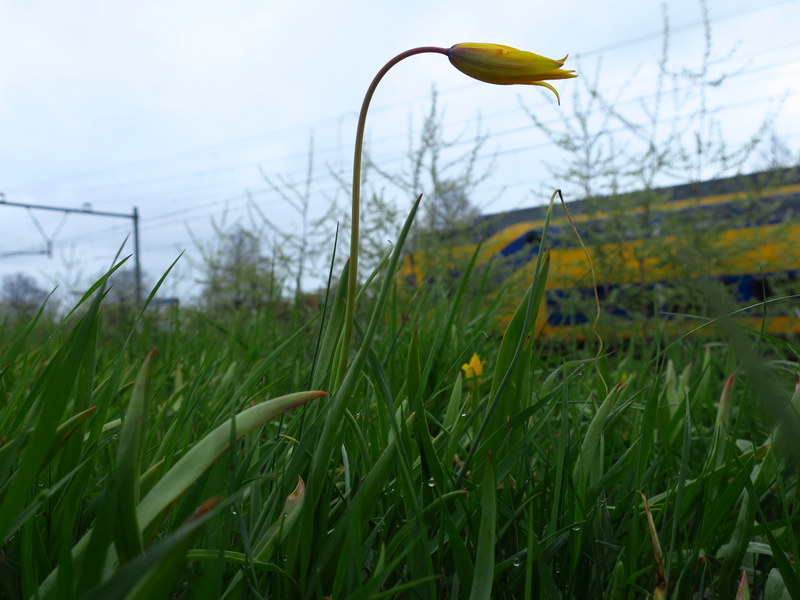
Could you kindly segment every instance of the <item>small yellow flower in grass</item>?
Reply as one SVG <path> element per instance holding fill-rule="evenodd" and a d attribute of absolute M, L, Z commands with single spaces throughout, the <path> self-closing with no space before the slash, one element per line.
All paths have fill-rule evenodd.
<path fill-rule="evenodd" d="M 483 373 L 483 366 L 486 362 L 481 360 L 478 354 L 474 353 L 470 359 L 469 363 L 462 365 L 461 369 L 463 370 L 465 379 L 467 380 L 468 387 L 472 390 L 475 384 L 479 383 Z"/>
<path fill-rule="evenodd" d="M 450 62 L 459 70 L 469 76 L 484 82 L 501 85 L 523 84 L 543 86 L 551 90 L 556 96 L 560 105 L 560 98 L 556 89 L 545 81 L 577 77 L 574 71 L 561 69 L 567 58 L 555 60 L 529 52 L 498 44 L 470 43 L 463 43 L 452 46 L 447 52 Z"/>

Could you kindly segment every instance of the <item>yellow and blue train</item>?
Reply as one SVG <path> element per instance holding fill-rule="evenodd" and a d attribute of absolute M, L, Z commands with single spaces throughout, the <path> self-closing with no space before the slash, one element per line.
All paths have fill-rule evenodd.
<path fill-rule="evenodd" d="M 653 324 L 685 331 L 686 327 L 751 304 L 758 307 L 738 313 L 736 321 L 774 333 L 800 333 L 800 299 L 792 296 L 800 293 L 800 169 L 778 169 L 769 171 L 615 196 L 591 198 L 566 204 L 594 267 L 597 294 L 602 308 L 601 330 L 610 335 L 628 335 L 640 328 L 652 331 Z M 494 270 L 493 276 L 508 291 L 529 285 L 538 253 L 547 207 L 541 206 L 482 217 L 469 228 L 463 243 L 437 244 L 405 256 L 400 278 L 412 285 L 421 285 L 442 267 L 441 254 L 446 250 L 449 274 L 456 274 L 477 250 L 476 268 Z M 595 289 L 587 256 L 561 207 L 556 207 L 546 239 L 551 252 L 550 271 L 536 329 L 541 335 L 584 337 L 593 321 Z M 522 295 L 513 293 L 507 295 L 518 300 Z"/>

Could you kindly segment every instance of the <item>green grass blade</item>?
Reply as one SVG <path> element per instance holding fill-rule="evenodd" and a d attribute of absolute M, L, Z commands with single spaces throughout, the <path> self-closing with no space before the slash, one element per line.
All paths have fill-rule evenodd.
<path fill-rule="evenodd" d="M 121 562 L 126 562 L 143 551 L 142 535 L 136 512 L 139 501 L 139 488 L 144 440 L 148 424 L 147 416 L 155 349 L 148 354 L 137 377 L 130 402 L 124 418 L 120 435 L 116 466 L 112 476 L 116 481 L 116 504 L 118 521 L 115 530 L 115 545 Z"/>
<path fill-rule="evenodd" d="M 469 600 L 490 600 L 494 580 L 497 507 L 497 493 L 493 465 L 493 459 L 490 451 L 485 465 L 481 488 L 480 521 L 474 571 L 471 590 Z"/>
<path fill-rule="evenodd" d="M 79 597 L 80 600 L 112 600 L 124 598 L 128 600 L 153 600 L 172 597 L 172 584 L 176 579 L 185 560 L 185 556 L 203 526 L 221 510 L 227 503 L 218 503 L 218 499 L 212 499 L 203 504 L 189 519 L 174 532 L 116 571 L 108 580 Z"/>
<path fill-rule="evenodd" d="M 766 517 L 759 502 L 759 495 L 751 480 L 747 479 L 745 482 L 747 492 L 756 508 L 763 525 L 763 531 L 768 540 L 772 555 L 784 584 L 789 593 L 792 598 L 800 598 L 800 576 L 797 571 L 795 566 L 790 561 L 785 551 L 780 545 L 772 531 L 769 522 Z"/>
<path fill-rule="evenodd" d="M 260 541 L 255 545 L 254 552 L 255 559 L 262 562 L 268 562 L 272 556 L 276 547 L 292 529 L 297 522 L 300 515 L 305 497 L 306 488 L 302 478 L 298 478 L 297 486 L 285 500 L 281 514 L 277 521 L 272 524 Z"/>
<path fill-rule="evenodd" d="M 188 488 L 229 447 L 231 424 L 227 422 L 220 425 L 191 447 L 189 451 L 159 480 L 142 500 L 137 509 L 137 515 L 142 529 L 146 531 L 167 508 L 188 489 Z M 290 394 L 260 403 L 239 413 L 235 419 L 235 428 L 238 439 L 242 437 L 268 421 L 311 400 L 324 396 L 325 392 L 313 391 Z"/>
<path fill-rule="evenodd" d="M 60 418 L 64 414 L 70 394 L 76 383 L 76 376 L 85 357 L 86 348 L 91 346 L 90 339 L 96 335 L 97 316 L 101 299 L 98 294 L 87 312 L 77 324 L 66 345 L 57 353 L 30 394 L 34 402 L 31 410 L 33 429 L 24 448 L 20 448 L 18 468 L 13 472 L 6 492 L 0 502 L 0 540 L 6 541 L 13 532 L 9 525 L 24 508 L 41 470 L 45 465 L 53 447 Z"/>
<path fill-rule="evenodd" d="M 601 404 L 591 421 L 582 442 L 578 460 L 573 469 L 573 478 L 574 486 L 582 497 L 588 487 L 597 485 L 603 474 L 603 431 L 608 417 L 615 405 L 619 392 L 623 387 L 622 383 L 614 387 Z"/>
<path fill-rule="evenodd" d="M 336 291 L 327 317 L 316 363 L 312 374 L 311 385 L 312 389 L 319 389 L 331 384 L 330 376 L 333 371 L 335 354 L 342 334 L 345 316 L 347 283 L 350 263 L 348 259 L 344 264 Z"/>
<path fill-rule="evenodd" d="M 47 464 L 57 455 L 59 451 L 76 430 L 92 416 L 98 408 L 95 406 L 87 409 L 75 415 L 62 423 L 56 429 L 52 441 L 51 447 L 45 457 L 44 463 Z M 24 433 L 0 447 L 0 465 L 4 465 L 7 461 L 10 462 L 9 457 L 15 453 L 17 447 L 24 447 L 33 431 L 33 428 Z M 0 468 L 0 474 L 4 470 Z"/>

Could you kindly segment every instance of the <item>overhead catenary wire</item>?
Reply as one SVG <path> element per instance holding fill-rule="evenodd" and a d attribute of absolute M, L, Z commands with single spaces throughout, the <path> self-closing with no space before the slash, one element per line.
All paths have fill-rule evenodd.
<path fill-rule="evenodd" d="M 150 165 L 161 166 L 170 161 L 200 154 L 213 153 L 243 145 L 259 143 L 265 140 L 280 140 L 285 136 L 301 134 L 305 137 L 308 131 L 323 126 L 333 126 L 349 115 L 355 117 L 354 110 L 346 113 L 323 118 L 263 132 L 245 137 L 165 155 L 71 175 L 64 175 L 24 185 L 25 189 L 33 189 L 48 183 L 62 184 L 71 178 L 80 178 Z M 771 3 L 757 2 L 721 10 L 709 16 L 712 24 L 793 3 L 797 0 L 777 0 Z M 596 56 L 618 49 L 626 48 L 651 41 L 660 35 L 661 31 L 652 31 L 645 35 L 636 36 L 594 49 L 574 53 L 574 58 L 583 58 Z M 375 106 L 370 110 L 373 116 L 387 110 L 404 107 L 429 100 L 429 95 L 408 98 Z M 684 23 L 672 25 L 670 29 L 674 33 L 698 28 L 703 25 L 703 19 L 695 19 Z M 470 82 L 440 92 L 441 96 L 458 93 L 481 84 Z M 305 150 L 283 158 L 298 159 L 305 157 Z M 265 159 L 257 163 L 263 165 L 270 160 Z M 772 51 L 776 49 L 765 49 L 761 53 Z M 375 141 L 386 141 L 385 137 Z M 795 43 L 788 46 L 799 45 Z"/>
<path fill-rule="evenodd" d="M 244 201 L 246 188 L 250 188 L 250 194 L 261 195 L 265 191 L 251 188 L 258 183 L 251 178 L 234 181 L 226 180 L 210 182 L 198 182 L 189 187 L 182 186 L 172 189 L 164 189 L 153 192 L 143 189 L 138 192 L 144 199 L 144 204 L 157 202 L 161 206 L 167 203 L 190 199 L 194 202 L 192 206 L 153 213 L 149 211 L 145 220 L 149 225 L 174 216 L 180 216 L 187 221 L 193 221 L 197 218 L 204 218 L 215 211 L 205 211 L 223 204 Z M 312 181 L 316 191 L 324 197 L 336 194 L 341 189 L 328 171 L 315 176 Z M 498 157 L 509 156 L 547 146 L 549 142 L 541 141 L 498 149 L 492 156 Z M 504 138 L 528 131 L 535 133 L 533 124 L 527 124 L 494 131 L 491 136 L 493 142 L 500 141 Z M 769 102 L 772 97 L 768 95 L 742 103 L 729 103 L 716 111 L 720 113 L 742 106 Z M 381 163 L 390 166 L 398 163 L 405 158 L 404 152 L 385 154 L 377 158 Z M 642 102 L 650 96 L 641 95 L 624 101 L 622 105 Z M 460 142 L 455 143 L 454 147 L 472 143 L 473 138 L 467 137 Z M 558 121 L 558 116 L 546 121 L 552 125 Z M 287 187 L 289 183 L 277 183 L 278 187 Z M 215 187 L 224 190 L 221 194 L 213 191 Z M 239 188 L 242 192 L 232 192 L 231 187 Z M 465 119 L 457 124 L 461 125 L 471 122 Z M 796 92 L 788 95 L 789 98 L 796 96 Z M 791 137 L 792 131 L 785 134 Z"/>
<path fill-rule="evenodd" d="M 219 212 L 220 206 L 229 206 L 238 202 L 244 207 L 248 201 L 248 195 L 244 192 L 221 197 L 213 194 L 206 196 L 207 200 L 200 202 L 189 208 L 182 208 L 144 217 L 142 222 L 151 229 L 161 226 L 166 226 L 178 223 L 190 223 L 202 219 L 206 219 Z M 552 144 L 548 139 L 534 143 L 519 145 L 502 149 L 480 158 L 479 162 L 498 157 L 510 156 L 528 151 L 546 148 Z M 719 107 L 718 112 L 723 112 L 743 107 L 765 103 L 772 97 L 762 96 L 756 99 L 734 103 Z M 90 234 L 89 238 L 84 234 L 64 239 L 65 242 L 75 241 L 79 239 L 100 239 L 120 233 L 123 229 L 117 227 L 95 234 Z M 335 193 L 339 189 L 327 174 L 314 178 L 313 183 L 318 184 L 323 182 L 330 186 L 316 191 L 322 195 Z M 531 124 L 503 130 L 492 134 L 492 139 L 529 130 L 535 130 L 535 126 Z M 405 153 L 399 153 L 382 157 L 381 162 L 389 165 L 398 163 L 405 159 Z M 484 191 L 496 191 L 503 187 L 509 189 L 531 184 L 530 180 L 485 188 Z M 270 192 L 267 188 L 258 190 L 250 190 L 250 196 L 261 196 Z M 473 139 L 465 139 L 455 145 L 469 145 Z M 623 132 L 624 127 L 618 127 L 609 133 Z M 557 117 L 547 121 L 552 125 L 558 121 Z M 202 196 L 194 195 L 195 200 L 202 200 Z M 799 93 L 794 93 L 787 97 L 794 97 Z M 672 117 L 666 117 L 661 121 L 667 121 Z M 640 101 L 643 97 L 628 102 Z"/>
<path fill-rule="evenodd" d="M 307 157 L 307 149 L 284 156 L 218 166 L 163 175 L 118 181 L 100 182 L 96 180 L 89 184 L 78 187 L 65 186 L 62 180 L 57 186 L 58 189 L 71 189 L 78 193 L 107 190 L 117 190 L 127 187 L 143 186 L 188 178 L 200 178 L 219 173 L 253 170 L 277 162 L 301 160 Z M 742 84 L 751 86 L 759 82 L 751 80 L 753 75 L 759 75 L 763 79 L 768 77 L 771 70 L 793 65 L 800 66 L 800 59 L 791 60 L 787 59 L 744 69 L 729 75 L 729 79 L 735 81 L 751 78 Z M 315 149 L 315 156 L 323 157 L 349 151 L 349 147 L 338 144 Z M 6 192 L 46 192 L 48 188 L 45 182 L 17 187 L 6 188 Z M 406 131 L 378 137 L 372 140 L 373 145 L 378 146 L 402 139 L 408 135 Z M 649 91 L 623 100 L 621 104 L 627 106 L 634 105 L 652 98 L 656 92 Z M 494 118 L 520 111 L 512 108 L 481 114 L 481 120 L 489 122 Z M 447 123 L 449 127 L 459 127 L 473 125 L 478 121 L 475 116 Z M 664 89 L 665 95 L 683 91 L 689 84 Z M 416 99 L 392 104 L 399 106 L 407 106 L 422 99 Z M 491 131 L 492 138 L 504 137 L 507 131 Z M 800 41 L 777 48 L 783 50 L 789 47 L 800 46 Z M 455 88 L 438 93 L 443 96 L 461 89 Z M 296 171 L 287 173 L 289 175 L 299 174 L 303 169 L 299 167 Z M 262 138 L 273 134 L 262 134 L 248 139 Z M 643 86 L 652 89 L 650 81 L 644 81 Z M 549 121 L 554 122 L 557 116 Z"/>
<path fill-rule="evenodd" d="M 202 167 L 198 170 L 175 171 L 187 157 L 198 157 L 208 161 L 213 154 L 216 164 L 227 156 L 235 156 L 237 149 L 257 147 L 265 139 L 291 140 L 301 132 L 305 138 L 309 128 L 339 128 L 348 119 L 348 113 L 338 115 L 161 157 L 79 174 L 67 175 L 13 188 L 14 193 L 42 194 L 45 199 L 55 192 L 64 191 L 103 193 L 128 197 L 133 196 L 153 210 L 147 210 L 142 220 L 149 230 L 165 228 L 181 224 L 192 224 L 220 213 L 221 206 L 226 205 L 238 216 L 243 215 L 248 201 L 245 188 L 258 199 L 266 197 L 266 189 L 254 189 L 256 178 L 246 176 L 258 166 L 278 165 L 308 156 L 305 150 L 246 163 L 232 160 L 225 166 Z M 711 16 L 712 23 L 789 3 L 779 1 L 766 4 L 756 3 L 721 11 Z M 124 231 L 124 227 L 110 227 L 101 232 L 92 232 L 62 237 L 61 243 L 81 243 L 95 241 L 118 235 Z M 612 45 L 573 54 L 573 58 L 584 59 L 653 39 L 654 35 L 634 37 Z M 786 59 L 767 65 L 761 65 L 731 75 L 731 81 L 741 80 L 743 75 L 763 77 L 771 69 L 792 68 L 799 62 Z M 546 146 L 549 142 L 532 141 L 525 145 L 515 141 L 499 150 L 495 156 L 508 157 Z M 319 172 L 314 179 L 315 190 L 322 195 L 333 195 L 341 189 L 328 172 Z M 397 101 L 373 108 L 373 114 L 400 110 L 430 98 L 426 95 Z M 510 140 L 532 126 L 528 125 L 502 128 L 492 133 L 492 141 Z M 347 144 L 332 143 L 318 149 L 320 156 L 335 162 L 338 153 L 351 151 Z M 375 159 L 391 167 L 404 159 L 405 153 L 381 149 Z M 403 133 L 392 133 L 372 139 L 374 147 L 387 146 L 407 135 Z M 520 179 L 495 186 L 488 186 L 480 193 L 524 187 L 530 183 Z M 508 114 L 513 108 L 482 115 L 488 129 L 493 130 L 493 119 Z M 460 93 L 477 84 L 468 83 L 439 92 L 442 97 Z M 693 22 L 673 25 L 672 32 L 683 31 L 702 25 L 701 19 Z M 448 127 L 468 127 L 475 123 L 474 118 L 447 122 Z M 796 42 L 761 50 L 765 53 L 797 46 Z M 175 209 L 166 206 L 192 198 L 192 205 Z M 647 98 L 646 94 L 638 94 L 623 101 L 633 104 Z M 286 171 L 288 181 L 301 172 Z M 117 181 L 103 181 L 111 173 Z M 790 131 L 785 135 L 792 140 L 797 134 Z M 227 172 L 232 176 L 221 178 Z"/>
<path fill-rule="evenodd" d="M 142 296 L 141 256 L 139 238 L 139 215 L 137 207 L 133 207 L 131 214 L 115 212 L 94 210 L 87 206 L 79 208 L 68 208 L 46 205 L 14 202 L 7 200 L 4 193 L 0 197 L 0 208 L 11 207 L 25 208 L 28 212 L 42 235 L 48 242 L 48 256 L 52 251 L 52 238 L 48 238 L 38 221 L 33 214 L 33 210 L 59 212 L 63 215 L 57 231 L 61 228 L 66 217 L 72 214 L 79 214 L 98 217 L 123 218 L 132 220 L 134 241 L 134 266 L 136 278 L 136 302 L 141 304 Z M 5 256 L 12 256 L 16 253 L 9 253 Z"/>

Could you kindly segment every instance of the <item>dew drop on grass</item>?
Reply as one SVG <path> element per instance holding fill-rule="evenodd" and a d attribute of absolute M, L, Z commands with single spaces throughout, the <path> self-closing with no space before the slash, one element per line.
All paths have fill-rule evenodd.
<path fill-rule="evenodd" d="M 572 527 L 572 530 L 576 532 L 580 531 L 581 529 L 580 525 L 577 525 Z"/>
<path fill-rule="evenodd" d="M 461 417 L 465 417 L 463 418 L 467 417 L 467 413 L 466 412 L 462 412 L 461 415 Z"/>
<path fill-rule="evenodd" d="M 521 563 L 521 559 L 520 561 L 519 557 L 514 557 L 512 564 L 513 567 L 519 567 Z"/>
<path fill-rule="evenodd" d="M 430 477 L 427 482 L 427 486 L 431 488 L 435 486 L 435 481 L 433 477 Z"/>

